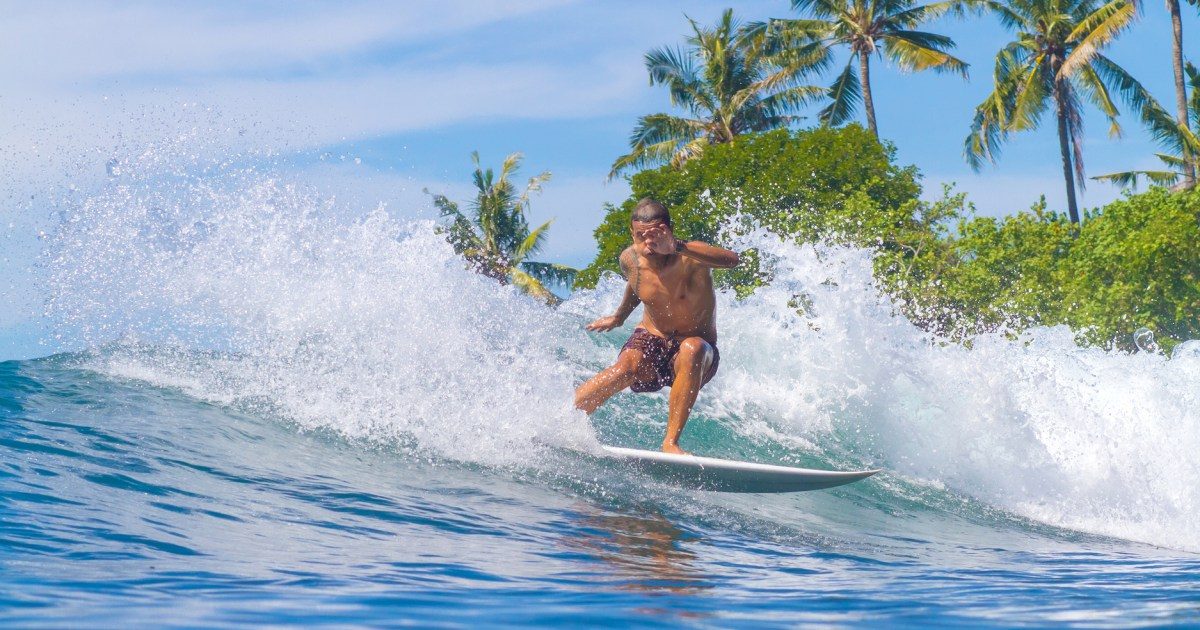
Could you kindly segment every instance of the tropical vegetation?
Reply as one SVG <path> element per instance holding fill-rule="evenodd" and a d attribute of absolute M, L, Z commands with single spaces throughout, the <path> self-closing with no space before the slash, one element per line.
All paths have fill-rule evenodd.
<path fill-rule="evenodd" d="M 1178 119 L 1173 118 L 1153 97 L 1149 99 L 1143 110 L 1143 118 L 1153 137 L 1169 153 L 1157 153 L 1157 157 L 1163 164 L 1166 170 L 1134 170 L 1097 176 L 1091 179 L 1112 182 L 1128 188 L 1136 188 L 1140 178 L 1145 177 L 1153 184 L 1191 188 L 1195 186 L 1195 174 L 1200 164 L 1200 139 L 1193 130 L 1193 125 L 1200 127 L 1200 73 L 1192 64 L 1186 63 L 1185 70 L 1188 78 L 1187 85 L 1191 89 L 1190 98 L 1185 104 L 1183 115 Z"/>
<path fill-rule="evenodd" d="M 851 53 L 847 64 L 827 90 L 829 102 L 820 112 L 819 117 L 823 124 L 841 125 L 850 120 L 861 102 L 869 131 L 879 137 L 870 78 L 870 59 L 880 53 L 902 70 L 912 72 L 928 70 L 958 73 L 966 79 L 968 64 L 947 52 L 955 47 L 953 40 L 943 35 L 916 30 L 923 23 L 933 20 L 958 7 L 957 0 L 920 5 L 912 0 L 879 0 L 871 3 L 858 0 L 792 0 L 793 9 L 807 12 L 811 17 L 796 19 L 778 19 L 748 25 L 745 34 L 774 56 L 789 50 L 803 50 L 813 66 L 824 67 L 832 62 L 833 49 L 844 46 Z"/>
<path fill-rule="evenodd" d="M 473 181 L 476 191 L 468 213 L 464 213 L 457 203 L 440 194 L 432 195 L 434 205 L 449 222 L 441 229 L 456 252 L 464 257 L 472 269 L 505 284 L 512 284 L 524 292 L 550 304 L 558 304 L 559 298 L 547 288 L 547 284 L 570 284 L 577 270 L 560 264 L 527 260 L 540 250 L 547 236 L 552 219 L 531 230 L 526 217 L 531 195 L 539 192 L 552 175 L 544 172 L 529 179 L 524 189 L 519 191 L 512 180 L 523 158 L 520 153 L 509 154 L 504 160 L 498 174 L 491 168 L 481 168 L 478 152 L 473 152 L 472 159 L 474 166 Z"/>
<path fill-rule="evenodd" d="M 736 215 L 775 232 L 805 240 L 819 240 L 837 233 L 850 235 L 862 244 L 884 238 L 886 248 L 898 250 L 909 245 L 907 237 L 927 233 L 935 216 L 921 211 L 919 179 L 915 167 L 900 168 L 893 163 L 894 147 L 879 143 L 869 131 L 855 124 L 836 129 L 819 127 L 805 130 L 780 130 L 745 136 L 736 143 L 714 146 L 679 168 L 667 167 L 639 172 L 630 179 L 632 194 L 621 206 L 606 205 L 604 219 L 594 233 L 599 250 L 596 259 L 577 276 L 576 287 L 593 287 L 604 271 L 616 271 L 618 254 L 630 243 L 629 225 L 631 213 L 639 198 L 652 197 L 672 208 L 674 230 L 683 238 L 717 241 L 722 226 Z M 756 285 L 753 262 L 741 269 L 719 272 L 721 283 L 746 291 Z"/>
<path fill-rule="evenodd" d="M 531 230 L 524 217 L 530 198 L 550 175 L 534 176 L 520 193 L 511 182 L 521 157 L 511 154 L 497 175 L 475 163 L 476 196 L 466 214 L 441 194 L 433 201 L 448 220 L 441 231 L 473 269 L 552 303 L 557 301 L 545 285 L 556 282 L 590 288 L 615 267 L 621 250 L 629 244 L 629 215 L 639 199 L 652 196 L 672 208 L 678 235 L 721 243 L 742 226 L 764 227 L 786 239 L 846 243 L 874 250 L 876 280 L 912 322 L 946 338 L 966 340 L 989 330 L 1016 335 L 1029 325 L 1068 325 L 1082 342 L 1134 350 L 1134 333 L 1145 327 L 1158 333 L 1164 349 L 1200 334 L 1200 191 L 1194 190 L 1200 160 L 1200 72 L 1183 58 L 1178 0 L 1168 0 L 1174 31 L 1176 113 L 1159 103 L 1132 75 L 1102 52 L 1137 18 L 1137 0 L 948 0 L 920 6 L 911 0 L 792 0 L 802 17 L 739 25 L 730 9 L 710 28 L 692 21 L 686 49 L 654 49 L 644 57 L 651 84 L 665 86 L 681 115 L 662 113 L 640 117 L 630 140 L 631 151 L 614 162 L 610 175 L 627 174 L 632 194 L 622 204 L 607 204 L 595 237 L 599 252 L 583 270 L 527 260 L 541 246 L 550 222 Z M 877 55 L 908 71 L 930 70 L 966 74 L 966 63 L 951 55 L 952 39 L 916 29 L 929 20 L 970 9 L 994 14 L 1016 36 L 996 54 L 991 93 L 977 107 L 963 153 L 974 169 L 994 160 L 1014 134 L 1035 129 L 1049 112 L 1055 120 L 1067 202 L 1064 214 L 1048 208 L 1045 202 L 1001 218 L 976 215 L 964 195 L 947 187 L 936 201 L 923 200 L 918 168 L 897 163 L 895 146 L 879 138 L 870 79 L 870 59 Z M 1088 104 L 1107 117 L 1110 135 L 1120 135 L 1118 101 L 1127 104 L 1162 148 L 1162 170 L 1132 170 L 1093 177 L 1133 188 L 1143 178 L 1156 187 L 1081 213 L 1075 191 L 1084 185 L 1083 117 Z M 742 252 L 743 266 L 715 274 L 719 284 L 743 296 L 773 279 L 770 265 L 753 250 Z M 827 89 L 811 85 L 844 46 L 852 55 Z M 821 105 L 817 127 L 802 129 L 795 125 L 805 107 Z M 850 122 L 862 104 L 867 127 Z"/>
<path fill-rule="evenodd" d="M 684 117 L 662 112 L 640 117 L 630 139 L 631 152 L 613 162 L 610 178 L 630 169 L 637 169 L 669 163 L 678 166 L 703 152 L 707 146 L 727 143 L 743 133 L 764 131 L 786 126 L 799 119 L 794 113 L 803 106 L 820 98 L 822 89 L 799 82 L 815 67 L 810 48 L 799 48 L 770 54 L 741 35 L 742 31 L 731 10 L 725 10 L 715 27 L 703 28 L 691 20 L 693 34 L 687 38 L 688 49 L 659 48 L 647 53 L 645 60 L 651 85 L 662 85 L 668 88 L 672 105 L 686 111 Z"/>
<path fill-rule="evenodd" d="M 1053 106 L 1069 214 L 1072 223 L 1080 222 L 1075 186 L 1084 187 L 1083 136 L 1083 103 L 1091 103 L 1108 118 L 1110 135 L 1119 137 L 1121 130 L 1114 93 L 1139 111 L 1147 104 L 1148 94 L 1136 79 L 1100 51 L 1132 24 L 1138 10 L 1134 0 L 1111 0 L 1105 4 L 1095 0 L 972 0 L 973 5 L 995 13 L 1005 27 L 1016 32 L 1016 39 L 1004 46 L 995 58 L 994 89 L 977 108 L 971 130 L 965 142 L 965 154 L 970 164 L 977 169 L 987 160 L 996 160 L 1002 143 L 1013 133 L 1036 129 L 1048 107 Z"/>
<path fill-rule="evenodd" d="M 629 214 L 639 198 L 651 195 L 675 209 L 676 231 L 683 237 L 721 242 L 729 232 L 722 227 L 748 222 L 797 241 L 834 241 L 875 249 L 878 285 L 898 298 L 895 302 L 914 323 L 946 337 L 964 339 L 981 332 L 1004 331 L 1015 334 L 1031 324 L 1071 326 L 1081 342 L 1134 350 L 1133 334 L 1143 326 L 1158 333 L 1164 349 L 1200 333 L 1200 223 L 1200 191 L 1174 192 L 1159 188 L 1114 202 L 1088 215 L 1082 227 L 1041 204 L 1003 218 L 976 216 L 961 194 L 946 193 L 934 202 L 921 201 L 920 172 L 895 162 L 894 147 L 877 142 L 868 129 L 853 125 L 835 129 L 780 130 L 744 137 L 736 143 L 713 147 L 679 169 L 666 166 L 641 172 L 631 177 L 631 195 L 620 205 L 610 205 L 595 234 L 599 252 L 595 260 L 578 274 L 575 287 L 593 287 L 605 271 L 616 271 L 617 256 L 629 242 Z M 770 281 L 771 271 L 752 250 L 743 257 L 750 264 L 717 274 L 718 283 L 743 295 Z"/>

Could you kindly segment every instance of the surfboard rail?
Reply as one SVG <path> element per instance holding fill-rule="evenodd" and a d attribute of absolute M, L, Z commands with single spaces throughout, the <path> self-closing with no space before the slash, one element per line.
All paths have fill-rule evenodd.
<path fill-rule="evenodd" d="M 690 455 L 685 455 L 601 445 L 606 455 L 629 464 L 655 476 L 665 478 L 678 485 L 700 490 L 748 493 L 782 493 L 826 489 L 858 481 L 878 473 L 881 469 L 858 471 L 840 471 L 808 469 Z"/>

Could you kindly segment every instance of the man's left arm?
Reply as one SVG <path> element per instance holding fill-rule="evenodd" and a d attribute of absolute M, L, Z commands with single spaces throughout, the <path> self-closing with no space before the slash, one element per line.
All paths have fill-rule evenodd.
<path fill-rule="evenodd" d="M 740 265 L 740 257 L 736 252 L 698 241 L 690 241 L 676 240 L 676 252 L 683 256 L 690 258 L 707 267 L 720 268 L 731 268 Z"/>

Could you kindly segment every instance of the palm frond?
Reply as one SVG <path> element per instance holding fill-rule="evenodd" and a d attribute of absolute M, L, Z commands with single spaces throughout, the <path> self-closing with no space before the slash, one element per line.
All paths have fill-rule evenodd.
<path fill-rule="evenodd" d="M 1200 129 L 1200 73 L 1191 62 L 1185 62 L 1184 68 L 1187 79 L 1188 89 L 1190 93 L 1187 104 L 1189 124 L 1189 129 Z"/>
<path fill-rule="evenodd" d="M 1186 165 L 1188 161 L 1182 157 L 1160 153 L 1156 153 L 1155 156 L 1166 165 L 1182 169 Z"/>
<path fill-rule="evenodd" d="M 829 93 L 826 88 L 804 85 L 806 86 L 798 86 L 772 94 L 762 99 L 752 107 L 759 111 L 765 119 L 779 118 L 793 118 L 788 114 L 823 99 Z M 779 125 L 764 124 L 764 129 L 769 129 Z"/>
<path fill-rule="evenodd" d="M 1086 186 L 1086 182 L 1082 143 L 1084 137 L 1082 111 L 1076 92 L 1069 82 L 1062 82 L 1062 88 L 1063 108 L 1062 113 L 1065 117 L 1068 139 L 1071 147 L 1073 164 L 1076 183 L 1082 191 Z"/>
<path fill-rule="evenodd" d="M 515 265 L 523 262 L 526 257 L 540 250 L 553 219 L 550 219 L 527 234 L 516 247 L 513 251 L 510 260 L 511 264 Z"/>
<path fill-rule="evenodd" d="M 862 100 L 862 93 L 860 81 L 852 59 L 827 91 L 828 96 L 831 102 L 819 112 L 818 116 L 823 125 L 836 126 L 843 124 L 853 116 Z"/>
<path fill-rule="evenodd" d="M 689 160 L 700 155 L 709 144 L 707 140 L 703 138 L 698 138 L 679 147 L 677 149 L 671 158 L 670 163 L 674 168 L 680 168 Z"/>
<path fill-rule="evenodd" d="M 511 283 L 525 293 L 546 303 L 551 306 L 555 306 L 562 302 L 559 298 L 550 291 L 538 280 L 518 267 L 512 267 L 508 273 L 508 277 Z"/>
<path fill-rule="evenodd" d="M 704 134 L 707 128 L 704 122 L 661 113 L 641 117 L 630 138 L 630 144 L 635 150 L 640 147 L 667 142 L 684 143 Z"/>
<path fill-rule="evenodd" d="M 501 167 L 500 176 L 500 180 L 507 182 L 515 171 L 519 169 L 523 159 L 523 155 L 519 152 L 514 152 L 505 157 Z"/>
<path fill-rule="evenodd" d="M 1192 155 L 1200 155 L 1200 138 L 1189 128 L 1178 124 L 1177 120 L 1152 98 L 1142 110 L 1142 119 L 1155 142 L 1175 154 L 1182 155 L 1186 152 Z"/>
<path fill-rule="evenodd" d="M 1090 102 L 1104 113 L 1110 123 L 1109 136 L 1118 138 L 1121 134 L 1121 128 L 1117 119 L 1119 112 L 1106 86 L 1096 73 L 1093 67 L 1089 65 L 1084 65 L 1075 73 L 1074 78 L 1078 89 Z"/>
<path fill-rule="evenodd" d="M 543 172 L 529 179 L 525 189 L 520 196 L 518 202 L 523 208 L 527 206 L 531 195 L 540 193 L 544 184 L 552 179 L 552 173 L 549 171 L 543 171 Z"/>
<path fill-rule="evenodd" d="M 1007 139 L 1010 132 L 1020 130 L 1036 122 L 1044 109 L 1048 93 L 1044 80 L 1031 86 L 1031 81 L 1042 75 L 1040 69 L 1040 56 L 1031 55 L 1029 50 L 1019 42 L 1012 42 L 997 53 L 993 75 L 994 90 L 977 106 L 969 134 L 964 142 L 964 156 L 973 170 L 979 170 L 985 162 L 994 162 L 999 158 L 1001 144 Z"/>
<path fill-rule="evenodd" d="M 556 263 L 534 262 L 522 262 L 521 266 L 524 271 L 543 284 L 550 284 L 560 286 L 569 286 L 573 283 L 578 270 L 569 266 Z"/>
<path fill-rule="evenodd" d="M 645 56 L 645 62 L 649 75 L 651 85 L 667 85 L 672 104 L 694 112 L 702 110 L 712 111 L 716 106 L 706 90 L 703 81 L 697 72 L 694 56 L 680 49 L 660 48 L 648 52 Z"/>
<path fill-rule="evenodd" d="M 615 159 L 607 179 L 612 179 L 628 169 L 641 169 L 651 166 L 659 166 L 670 162 L 680 143 L 673 140 L 668 140 L 662 142 L 637 146 L 630 153 Z"/>
<path fill-rule="evenodd" d="M 698 82 L 694 56 L 680 48 L 660 48 L 652 50 L 645 55 L 645 64 L 648 71 L 651 85 L 660 84 L 680 83 L 689 84 Z"/>
<path fill-rule="evenodd" d="M 790 46 L 799 42 L 815 40 L 820 41 L 830 35 L 831 28 L 829 20 L 798 18 L 796 19 L 772 19 L 767 24 L 768 34 L 777 44 Z"/>
<path fill-rule="evenodd" d="M 949 37 L 918 31 L 892 31 L 883 37 L 884 52 L 891 60 L 904 70 L 911 71 L 933 70 L 937 72 L 955 72 L 966 78 L 969 64 L 943 51 L 955 45 Z"/>
<path fill-rule="evenodd" d="M 889 16 L 888 22 L 898 29 L 911 29 L 923 23 L 937 19 L 947 14 L 953 14 L 961 18 L 970 7 L 970 2 L 966 0 L 947 0 L 918 6 L 896 12 Z"/>
<path fill-rule="evenodd" d="M 840 3 L 836 0 L 792 0 L 792 8 L 802 13 L 809 13 L 819 18 L 827 18 L 838 14 L 841 7 Z"/>
<path fill-rule="evenodd" d="M 442 217 L 451 219 L 449 225 L 440 229 L 447 235 L 447 240 L 458 254 L 469 251 L 482 249 L 482 244 L 471 221 L 460 211 L 457 204 L 441 194 L 434 194 L 424 188 L 423 193 L 431 195 L 434 206 L 438 209 Z"/>
<path fill-rule="evenodd" d="M 764 55 L 768 54 L 767 49 L 771 42 L 772 20 L 764 21 L 752 21 L 744 23 L 737 36 L 737 42 L 751 50 L 756 54 Z"/>
<path fill-rule="evenodd" d="M 1116 184 L 1123 188 L 1137 189 L 1140 177 L 1145 177 L 1154 184 L 1166 186 L 1173 185 L 1181 179 L 1181 173 L 1170 171 L 1128 171 L 1095 176 L 1090 179 Z"/>
<path fill-rule="evenodd" d="M 1144 110 L 1149 103 L 1153 101 L 1153 97 L 1145 87 L 1125 70 L 1102 54 L 1095 54 L 1090 62 L 1097 74 L 1110 88 L 1115 90 L 1130 107 L 1137 111 Z"/>
<path fill-rule="evenodd" d="M 1103 5 L 1081 20 L 1067 37 L 1067 42 L 1078 42 L 1058 70 L 1059 78 L 1065 79 L 1073 76 L 1080 67 L 1089 63 L 1101 48 L 1112 42 L 1118 35 L 1129 27 L 1136 16 L 1136 4 L 1128 0 L 1111 0 L 1107 4 Z"/>
<path fill-rule="evenodd" d="M 781 46 L 779 51 L 762 55 L 762 60 L 778 69 L 777 72 L 782 72 L 790 75 L 798 79 L 803 77 L 816 76 L 828 69 L 833 60 L 833 51 L 826 41 L 818 38 L 801 39 Z"/>
<path fill-rule="evenodd" d="M 1034 129 L 1039 125 L 1041 117 L 1047 108 L 1052 89 L 1052 78 L 1046 69 L 1045 55 L 1038 55 L 1029 59 L 1022 65 L 1016 65 L 1010 69 L 1011 74 L 1006 78 L 1005 93 L 1007 108 L 1006 115 L 1003 120 L 1005 127 L 1013 131 L 1022 131 Z"/>
<path fill-rule="evenodd" d="M 1176 184 L 1182 177 L 1182 173 L 1167 171 L 1142 171 L 1145 175 L 1153 184 L 1163 186 L 1170 186 Z"/>
<path fill-rule="evenodd" d="M 996 162 L 999 157 L 1001 144 L 1007 139 L 1008 134 L 998 117 L 998 112 L 1004 107 L 997 103 L 999 96 L 993 91 L 976 109 L 970 132 L 964 142 L 964 157 L 973 170 L 979 171 L 986 162 Z"/>

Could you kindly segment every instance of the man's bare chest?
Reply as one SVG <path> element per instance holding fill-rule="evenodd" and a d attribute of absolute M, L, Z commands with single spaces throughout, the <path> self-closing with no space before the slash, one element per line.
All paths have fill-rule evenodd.
<path fill-rule="evenodd" d="M 639 268 L 637 293 L 640 300 L 648 306 L 665 306 L 685 307 L 696 300 L 698 292 L 701 288 L 694 273 L 679 263 L 670 268 L 664 269 Z"/>

